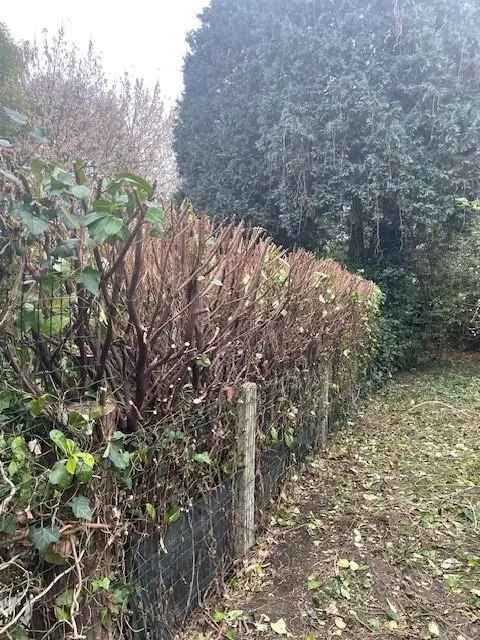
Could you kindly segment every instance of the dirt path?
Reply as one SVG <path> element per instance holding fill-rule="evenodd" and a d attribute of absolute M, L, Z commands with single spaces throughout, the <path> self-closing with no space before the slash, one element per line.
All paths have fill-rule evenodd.
<path fill-rule="evenodd" d="M 315 460 L 288 489 L 289 497 L 283 501 L 243 575 L 231 581 L 224 601 L 208 612 L 202 630 L 188 635 L 192 638 L 228 639 L 293 637 L 309 640 L 341 637 L 349 640 L 386 638 L 473 640 L 480 639 L 480 362 L 457 362 L 401 378 L 361 407 L 358 417 L 335 436 L 326 458 Z"/>

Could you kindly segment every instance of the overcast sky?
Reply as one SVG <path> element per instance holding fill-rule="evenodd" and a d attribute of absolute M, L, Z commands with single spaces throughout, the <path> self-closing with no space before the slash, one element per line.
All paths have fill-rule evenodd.
<path fill-rule="evenodd" d="M 144 77 L 150 84 L 159 79 L 165 97 L 171 100 L 177 97 L 182 87 L 181 67 L 186 48 L 184 35 L 198 24 L 196 17 L 210 0 L 87 0 L 13 0 L 1 3 L 0 20 L 8 26 L 14 38 L 18 40 L 41 38 L 43 28 L 53 33 L 61 26 L 65 28 L 67 36 L 83 47 L 92 39 L 103 56 L 106 71 L 113 76 L 127 70 L 135 75 Z"/>

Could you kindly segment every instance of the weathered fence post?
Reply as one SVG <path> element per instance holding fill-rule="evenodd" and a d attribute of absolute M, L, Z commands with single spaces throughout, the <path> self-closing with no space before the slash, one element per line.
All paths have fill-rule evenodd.
<path fill-rule="evenodd" d="M 257 409 L 257 386 L 253 383 L 245 383 L 242 388 L 241 395 L 238 402 L 237 425 L 237 452 L 238 470 L 235 482 L 236 487 L 235 498 L 235 525 L 234 544 L 237 557 L 243 557 L 255 543 L 255 464 Z"/>
<path fill-rule="evenodd" d="M 330 389 L 332 373 L 332 361 L 329 359 L 324 362 L 324 375 L 321 406 L 320 427 L 320 444 L 322 452 L 326 450 L 328 442 L 329 425 L 330 403 Z"/>

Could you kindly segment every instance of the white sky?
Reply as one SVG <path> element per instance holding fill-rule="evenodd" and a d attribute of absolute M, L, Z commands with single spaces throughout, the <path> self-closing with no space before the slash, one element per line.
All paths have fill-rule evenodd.
<path fill-rule="evenodd" d="M 52 34 L 62 25 L 65 29 L 68 39 L 75 41 L 81 48 L 85 48 L 90 38 L 94 41 L 98 52 L 102 53 L 105 69 L 112 76 L 120 75 L 125 70 L 137 76 L 143 77 L 151 84 L 159 80 L 165 97 L 170 101 L 176 98 L 182 89 L 182 62 L 186 49 L 185 34 L 198 24 L 196 17 L 210 0 L 15 0 L 7 2 L 0 0 L 2 5 L 0 12 L 0 21 L 6 24 L 15 40 L 40 39 L 45 28 Z"/>

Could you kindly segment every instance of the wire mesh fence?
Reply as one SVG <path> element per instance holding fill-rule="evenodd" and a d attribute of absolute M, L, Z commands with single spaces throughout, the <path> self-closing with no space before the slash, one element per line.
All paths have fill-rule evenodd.
<path fill-rule="evenodd" d="M 231 480 L 213 489 L 204 497 L 183 513 L 178 520 L 170 525 L 164 536 L 145 535 L 133 542 L 128 551 L 132 582 L 136 584 L 136 597 L 134 601 L 134 624 L 138 637 L 159 640 L 170 638 L 181 628 L 189 614 L 200 605 L 204 597 L 209 591 L 224 584 L 225 576 L 231 572 L 234 560 L 233 537 L 233 481 Z"/>
<path fill-rule="evenodd" d="M 148 530 L 131 541 L 128 551 L 130 578 L 137 587 L 132 623 L 138 637 L 159 640 L 172 638 L 185 622 L 186 618 L 210 593 L 221 593 L 227 576 L 234 570 L 235 558 L 234 540 L 238 521 L 235 517 L 236 483 L 239 475 L 238 471 L 227 481 L 221 483 L 196 500 L 162 533 Z M 308 455 L 314 453 L 319 443 L 319 416 L 321 405 L 320 396 L 324 380 L 321 368 L 316 370 L 292 371 L 277 380 L 259 385 L 257 436 L 259 446 L 255 468 L 255 525 L 258 531 L 264 526 L 285 483 L 293 471 L 298 469 Z"/>

